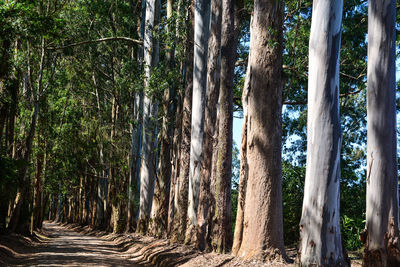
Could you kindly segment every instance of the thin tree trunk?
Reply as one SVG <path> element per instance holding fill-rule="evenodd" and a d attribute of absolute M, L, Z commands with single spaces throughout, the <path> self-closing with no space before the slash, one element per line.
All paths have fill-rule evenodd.
<path fill-rule="evenodd" d="M 140 196 L 140 174 L 141 158 L 142 136 L 142 127 L 143 105 L 143 92 L 137 91 L 135 94 L 134 111 L 135 125 L 132 132 L 132 151 L 132 159 L 130 171 L 129 185 L 128 196 L 128 207 L 127 224 L 126 231 L 130 231 L 133 225 L 133 221 L 136 221 L 136 217 L 134 213 L 137 209 L 137 207 L 133 207 L 133 203 L 139 200 Z M 141 16 L 139 22 L 140 26 L 138 31 L 141 38 L 144 39 L 145 26 L 146 6 L 146 0 L 141 0 Z M 137 57 L 138 61 L 141 65 L 141 70 L 143 69 L 143 65 L 144 51 L 142 47 L 139 47 Z"/>
<path fill-rule="evenodd" d="M 41 208 L 42 198 L 41 200 L 42 194 L 43 183 L 42 179 L 44 167 L 44 161 L 45 157 L 43 149 L 43 148 L 38 147 L 40 151 L 36 156 L 36 168 L 34 184 L 34 197 L 32 219 L 31 232 L 39 228 L 39 226 L 41 211 L 40 213 Z M 39 146 L 42 144 L 43 140 L 41 140 L 42 142 L 39 141 Z"/>
<path fill-rule="evenodd" d="M 197 222 L 197 215 L 199 204 L 199 200 L 201 176 L 200 176 L 202 161 L 202 153 L 204 129 L 205 96 L 206 92 L 207 76 L 207 63 L 208 49 L 210 10 L 210 0 L 196 0 L 194 12 L 194 56 L 193 79 L 192 115 L 191 132 L 190 158 L 189 177 L 188 214 L 189 224 L 187 228 L 185 240 L 186 243 L 196 243 L 197 236 L 196 232 Z"/>
<path fill-rule="evenodd" d="M 218 132 L 219 130 L 217 159 L 216 166 L 216 189 L 215 222 L 215 235 L 213 241 L 215 250 L 221 253 L 225 253 L 231 250 L 232 242 L 232 213 L 231 190 L 232 166 L 233 124 L 233 93 L 234 87 L 233 82 L 236 57 L 237 39 L 237 35 L 235 31 L 235 5 L 233 0 L 223 0 L 221 51 L 221 75 L 220 94 L 219 98 L 220 102 L 219 121 Z"/>
<path fill-rule="evenodd" d="M 309 48 L 308 112 L 307 136 L 307 164 L 302 215 L 300 223 L 300 265 L 305 266 L 348 266 L 343 250 L 340 229 L 340 160 L 341 132 L 339 110 L 339 73 L 340 51 L 341 29 L 343 0 L 334 1 L 314 1 L 313 6 L 312 21 Z"/>
<path fill-rule="evenodd" d="M 155 152 L 156 142 L 157 124 L 155 120 L 158 112 L 158 105 L 156 102 L 155 98 L 145 94 L 144 98 L 143 121 L 142 161 L 140 175 L 140 197 L 139 214 L 137 232 L 146 233 L 147 231 L 150 215 L 154 190 L 154 184 L 156 173 Z M 145 88 L 149 88 L 149 83 L 152 72 L 152 68 L 158 64 L 159 58 L 159 49 L 158 42 L 153 36 L 154 27 L 158 24 L 160 12 L 160 0 L 147 0 L 146 5 L 146 15 L 144 39 L 145 79 Z"/>
<path fill-rule="evenodd" d="M 363 266 L 400 266 L 400 260 L 398 194 L 397 149 L 396 122 L 396 96 L 395 63 L 396 57 L 395 50 L 396 32 L 395 28 L 396 20 L 395 0 L 386 0 L 382 1 L 370 0 L 368 15 L 368 41 L 367 116 L 367 194 L 366 217 L 366 229 L 361 236 L 365 246 L 363 260 Z"/>
<path fill-rule="evenodd" d="M 179 163 L 179 177 L 177 175 L 174 204 L 175 208 L 174 212 L 174 216 L 171 223 L 172 226 L 170 236 L 172 242 L 178 241 L 182 242 L 185 238 L 185 233 L 187 226 L 188 195 L 189 177 L 190 150 L 191 130 L 192 99 L 193 79 L 193 41 L 194 35 L 192 26 L 187 27 L 186 54 L 186 80 L 183 104 L 182 110 L 181 137 Z M 189 9 L 188 7 L 187 21 L 187 25 L 191 25 L 189 21 L 193 21 L 193 0 Z"/>
<path fill-rule="evenodd" d="M 239 250 L 243 239 L 244 221 L 244 212 L 246 197 L 248 174 L 247 149 L 247 139 L 248 117 L 248 96 L 250 83 L 251 67 L 249 60 L 246 72 L 245 82 L 242 94 L 243 118 L 244 121 L 241 136 L 240 157 L 240 179 L 238 193 L 238 201 L 236 219 L 232 252 L 234 255 L 238 255 Z M 252 58 L 251 52 L 250 50 L 249 58 Z M 252 17 L 250 23 L 252 25 Z M 250 30 L 250 37 L 251 35 L 251 28 Z M 251 46 L 251 39 L 250 41 L 250 48 Z"/>
<path fill-rule="evenodd" d="M 157 237 L 166 237 L 168 225 L 168 210 L 171 175 L 171 158 L 172 140 L 175 111 L 176 113 L 175 85 L 171 82 L 167 91 L 165 90 L 163 98 L 163 110 L 164 114 L 163 118 L 162 127 L 160 130 L 161 137 L 160 144 L 160 150 L 159 173 L 156 180 L 151 215 L 151 221 L 150 230 L 153 235 Z M 168 23 L 167 28 L 170 39 L 167 48 L 167 71 L 172 71 L 174 68 L 174 45 L 171 43 L 174 38 L 174 26 Z M 171 23 L 173 4 L 173 0 L 167 0 L 167 19 L 169 23 Z"/>

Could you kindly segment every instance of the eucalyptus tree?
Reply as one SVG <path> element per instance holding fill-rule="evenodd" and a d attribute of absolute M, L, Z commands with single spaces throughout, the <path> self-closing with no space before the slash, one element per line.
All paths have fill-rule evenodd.
<path fill-rule="evenodd" d="M 173 214 L 172 218 L 169 222 L 169 233 L 171 241 L 184 241 L 187 224 L 188 200 L 189 180 L 190 154 L 191 130 L 192 104 L 193 82 L 193 68 L 194 48 L 193 43 L 194 35 L 194 31 L 192 23 L 194 14 L 194 0 L 188 0 L 188 6 L 185 21 L 187 26 L 186 29 L 186 36 L 184 54 L 185 59 L 184 66 L 186 72 L 185 75 L 185 88 L 183 94 L 181 125 L 180 134 L 181 138 L 179 148 L 179 156 L 176 162 L 176 180 L 174 186 L 173 203 Z"/>
<path fill-rule="evenodd" d="M 131 149 L 130 174 L 128 186 L 128 193 L 127 216 L 127 224 L 126 231 L 130 231 L 132 224 L 134 216 L 135 218 L 133 206 L 135 200 L 140 199 L 140 175 L 141 157 L 142 135 L 142 126 L 143 104 L 143 92 L 141 86 L 140 88 L 136 88 L 133 109 L 134 122 L 131 126 L 132 128 Z M 145 24 L 146 6 L 146 0 L 141 0 L 140 15 L 138 19 L 140 24 L 139 32 L 139 36 L 144 39 Z M 140 70 L 144 69 L 143 68 L 143 59 L 144 53 L 143 48 L 144 47 L 140 46 L 137 53 L 138 62 L 140 63 Z M 134 186 L 136 190 L 134 191 Z"/>
<path fill-rule="evenodd" d="M 234 86 L 233 82 L 236 57 L 237 39 L 237 33 L 235 30 L 235 1 L 231 0 L 223 0 L 221 46 L 221 72 L 220 93 L 219 100 L 220 104 L 218 132 L 218 142 L 216 163 L 216 186 L 215 225 L 214 246 L 218 252 L 227 252 L 231 250 L 232 242 L 232 215 L 231 190 L 232 168 L 233 124 L 233 94 Z"/>
<path fill-rule="evenodd" d="M 215 149 L 218 142 L 217 138 L 218 128 L 217 121 L 218 103 L 220 84 L 221 52 L 221 33 L 222 11 L 222 0 L 211 1 L 210 32 L 208 44 L 207 79 L 204 131 L 203 150 L 203 162 L 201 170 L 200 195 L 198 215 L 198 235 L 197 246 L 202 250 L 204 249 L 208 251 L 212 249 L 211 242 L 213 231 L 213 219 L 215 207 L 215 176 L 212 169 L 215 168 Z"/>
<path fill-rule="evenodd" d="M 247 118 L 247 138 L 246 142 L 247 182 L 243 219 L 243 224 L 238 224 L 243 228 L 242 237 L 239 248 L 235 248 L 238 255 L 247 258 L 254 258 L 268 261 L 280 257 L 285 260 L 287 259 L 283 241 L 281 179 L 281 142 L 282 132 L 281 125 L 282 103 L 282 74 L 283 18 L 284 6 L 283 1 L 255 0 L 254 5 L 253 17 L 251 22 L 250 53 L 248 71 Z"/>
<path fill-rule="evenodd" d="M 177 84 L 175 81 L 176 78 L 174 74 L 175 62 L 174 56 L 175 52 L 174 45 L 175 30 L 173 16 L 173 10 L 174 0 L 167 0 L 167 27 L 166 64 L 167 77 L 165 78 L 168 84 L 168 88 L 164 89 L 164 93 L 162 101 L 163 114 L 162 121 L 162 125 L 160 131 L 160 150 L 159 169 L 156 181 L 151 214 L 151 221 L 150 230 L 155 237 L 165 237 L 167 233 L 168 223 L 169 198 L 171 178 L 171 156 L 173 132 L 173 128 L 175 120 L 174 117 L 176 110 L 176 89 Z"/>
<path fill-rule="evenodd" d="M 340 229 L 340 211 L 339 206 L 340 194 L 340 160 L 341 132 L 339 112 L 339 69 L 343 0 L 334 1 L 314 1 L 309 46 L 308 112 L 307 129 L 307 162 L 303 206 L 300 224 L 301 247 L 300 256 L 301 266 L 312 266 L 316 265 L 323 266 L 348 266 L 343 250 Z"/>
<path fill-rule="evenodd" d="M 365 230 L 360 236 L 365 245 L 363 260 L 363 266 L 396 266 L 400 264 L 399 224 L 399 217 L 397 157 L 396 108 L 396 81 L 395 77 L 396 43 L 396 9 L 394 0 L 388 0 L 382 1 L 370 0 L 368 10 L 368 62 L 367 85 L 367 187 L 366 226 Z"/>
<path fill-rule="evenodd" d="M 208 47 L 209 31 L 210 9 L 210 0 L 196 0 L 194 6 L 194 50 L 193 83 L 191 131 L 190 156 L 189 181 L 188 200 L 188 217 L 189 223 L 185 238 L 187 242 L 193 242 L 197 239 L 195 234 L 197 223 L 197 215 L 199 203 L 201 169 L 202 161 L 202 153 L 204 129 L 205 98 L 207 79 L 207 63 Z"/>
<path fill-rule="evenodd" d="M 146 92 L 145 92 L 143 108 L 143 124 L 142 157 L 140 175 L 140 204 L 137 231 L 143 233 L 147 232 L 148 222 L 150 215 L 153 195 L 154 193 L 154 184 L 156 173 L 155 151 L 156 145 L 156 134 L 157 130 L 156 119 L 158 111 L 158 103 L 154 96 L 150 95 L 149 96 L 150 82 L 152 70 L 158 63 L 159 59 L 159 46 L 153 32 L 159 20 L 160 12 L 160 0 L 146 0 L 146 7 L 144 42 L 145 81 L 144 84 Z"/>

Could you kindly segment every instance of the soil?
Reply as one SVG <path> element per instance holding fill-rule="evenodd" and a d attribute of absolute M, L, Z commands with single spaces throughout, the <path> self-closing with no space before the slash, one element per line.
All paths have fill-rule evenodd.
<path fill-rule="evenodd" d="M 172 244 L 166 239 L 157 239 L 132 233 L 120 234 L 113 234 L 71 224 L 62 224 L 45 221 L 42 230 L 29 237 L 16 234 L 0 235 L 0 266 L 101 266 L 184 266 L 188 267 L 195 266 L 205 266 L 209 267 L 216 266 L 252 266 L 256 267 L 261 266 L 290 266 L 277 262 L 272 264 L 253 261 L 246 261 L 228 254 L 204 253 L 182 244 Z M 350 254 L 352 261 L 352 266 L 361 266 L 358 254 Z M 296 249 L 287 249 L 289 256 L 295 258 Z"/>

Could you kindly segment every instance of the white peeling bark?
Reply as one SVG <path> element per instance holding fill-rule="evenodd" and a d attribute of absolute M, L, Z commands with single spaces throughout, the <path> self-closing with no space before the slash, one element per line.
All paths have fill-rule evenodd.
<path fill-rule="evenodd" d="M 138 231 L 141 232 L 146 232 L 151 210 L 152 200 L 154 192 L 154 182 L 156 171 L 155 155 L 156 141 L 156 118 L 158 110 L 158 104 L 154 98 L 146 94 L 145 94 L 143 102 L 143 118 L 142 151 L 142 158 L 140 176 L 140 202 L 139 206 Z M 149 82 L 153 67 L 157 65 L 159 60 L 159 48 L 157 40 L 153 36 L 153 30 L 158 21 L 160 8 L 160 0 L 146 0 L 146 7 L 145 23 L 144 44 L 145 79 L 144 85 L 146 90 L 149 86 Z"/>
<path fill-rule="evenodd" d="M 341 133 L 339 111 L 339 65 L 343 0 L 314 0 L 313 5 L 312 21 L 309 48 L 309 78 L 308 87 L 307 164 L 302 216 L 300 224 L 301 245 L 300 256 L 302 266 L 340 266 L 347 265 L 343 252 L 340 230 L 340 159 Z"/>
<path fill-rule="evenodd" d="M 189 227 L 187 228 L 191 229 L 197 225 L 197 212 L 199 203 L 200 183 L 200 176 L 202 157 L 201 158 L 203 144 L 204 124 L 205 98 L 207 75 L 207 65 L 208 43 L 209 33 L 210 11 L 210 0 L 196 0 L 195 5 L 194 21 L 195 25 L 194 30 L 194 57 L 193 80 L 192 113 L 191 138 L 190 163 L 189 180 L 189 203 L 188 207 Z"/>
<path fill-rule="evenodd" d="M 398 222 L 398 187 L 397 164 L 396 121 L 395 44 L 396 37 L 395 28 L 395 0 L 370 0 L 368 16 L 368 41 L 367 116 L 367 184 L 366 229 L 364 259 L 363 266 L 399 266 L 400 262 Z"/>

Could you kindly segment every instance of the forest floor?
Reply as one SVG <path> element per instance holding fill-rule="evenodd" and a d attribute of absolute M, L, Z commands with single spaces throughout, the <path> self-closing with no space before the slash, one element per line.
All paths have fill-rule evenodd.
<path fill-rule="evenodd" d="M 203 253 L 184 245 L 172 244 L 166 239 L 157 239 L 132 233 L 126 234 L 113 234 L 75 225 L 66 225 L 45 221 L 42 230 L 31 237 L 27 237 L 15 234 L 0 235 L 0 266 L 78 266 L 82 267 L 89 266 L 182 266 L 190 267 L 195 266 L 215 267 L 220 266 L 252 266 L 256 267 L 263 266 L 289 266 L 281 263 L 264 263 L 252 261 L 245 261 L 231 255 L 224 255 L 213 253 Z M 352 261 L 352 266 L 361 266 L 358 255 L 350 254 Z M 288 249 L 289 256 L 295 258 L 296 249 Z"/>

